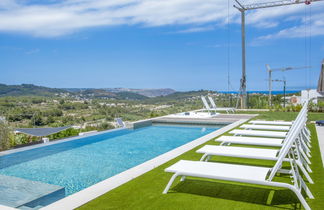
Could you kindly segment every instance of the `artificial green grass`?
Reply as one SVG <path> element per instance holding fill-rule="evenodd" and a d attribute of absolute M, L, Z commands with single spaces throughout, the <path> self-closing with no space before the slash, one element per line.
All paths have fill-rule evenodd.
<path fill-rule="evenodd" d="M 300 209 L 302 208 L 295 196 L 290 190 L 280 188 L 276 189 L 257 185 L 249 185 L 237 183 L 194 178 L 188 178 L 183 182 L 175 181 L 168 194 L 164 195 L 162 192 L 169 180 L 172 174 L 164 172 L 164 169 L 181 159 L 190 160 L 199 160 L 202 155 L 195 152 L 202 145 L 152 170 L 84 205 L 79 209 L 208 209 Z M 312 134 L 312 163 L 311 167 L 313 171 L 311 176 L 316 184 L 308 184 L 315 197 L 315 200 L 306 199 L 312 209 L 323 209 L 324 203 L 324 181 L 323 179 L 324 171 L 314 124 L 308 126 Z M 214 157 L 210 160 L 230 163 L 258 165 L 268 167 L 272 167 L 275 162 L 236 158 L 220 157 Z M 296 117 L 297 113 L 270 113 L 263 113 L 257 118 L 262 119 L 276 120 L 274 119 L 292 120 Z M 286 176 L 277 176 L 274 181 L 290 182 L 290 178 Z M 217 144 L 215 141 L 211 140 L 205 144 Z M 318 116 L 313 117 L 310 113 L 311 118 L 318 118 Z"/>

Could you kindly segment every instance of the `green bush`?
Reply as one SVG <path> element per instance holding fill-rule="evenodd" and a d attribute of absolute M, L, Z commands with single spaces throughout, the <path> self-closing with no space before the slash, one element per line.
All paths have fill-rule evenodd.
<path fill-rule="evenodd" d="M 7 123 L 1 121 L 0 124 L 0 150 L 5 150 L 9 148 L 10 146 L 10 140 L 11 130 L 8 125 Z"/>
<path fill-rule="evenodd" d="M 71 128 L 68 129 L 55 134 L 53 134 L 47 137 L 51 140 L 56 139 L 58 139 L 65 138 L 73 136 L 77 136 L 79 134 L 79 130 Z"/>
<path fill-rule="evenodd" d="M 25 144 L 27 144 L 37 140 L 40 140 L 38 139 L 40 138 L 36 137 L 29 136 L 25 134 L 17 134 L 14 136 L 14 140 L 11 144 L 11 146 L 15 146 Z"/>
<path fill-rule="evenodd" d="M 105 130 L 112 129 L 115 127 L 110 123 L 104 122 L 106 123 L 103 123 L 100 125 L 98 130 Z"/>

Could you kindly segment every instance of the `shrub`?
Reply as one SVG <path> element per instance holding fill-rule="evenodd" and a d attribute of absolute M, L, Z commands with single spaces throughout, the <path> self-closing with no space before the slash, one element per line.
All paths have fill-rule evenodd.
<path fill-rule="evenodd" d="M 10 136 L 11 130 L 7 124 L 7 123 L 4 122 L 0 122 L 0 150 L 5 150 L 9 148 L 10 146 Z"/>
<path fill-rule="evenodd" d="M 77 136 L 79 134 L 79 130 L 73 129 L 74 128 L 70 128 L 68 129 L 55 134 L 50 135 L 49 138 L 49 139 L 53 140 L 51 139 L 59 139 L 68 137 L 73 136 Z"/>
<path fill-rule="evenodd" d="M 112 129 L 115 127 L 110 123 L 105 122 L 103 123 L 98 127 L 99 129 L 97 130 L 105 130 Z"/>
<path fill-rule="evenodd" d="M 29 136 L 25 134 L 17 134 L 14 136 L 14 140 L 11 145 L 11 146 L 15 146 L 23 144 L 27 144 L 32 142 L 39 139 L 36 137 Z"/>

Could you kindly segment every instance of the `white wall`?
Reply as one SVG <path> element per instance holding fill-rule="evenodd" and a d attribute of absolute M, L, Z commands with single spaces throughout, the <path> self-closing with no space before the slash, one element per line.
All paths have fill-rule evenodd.
<path fill-rule="evenodd" d="M 301 102 L 302 104 L 307 100 L 314 98 L 316 99 L 312 100 L 312 102 L 316 104 L 317 104 L 317 98 L 320 97 L 324 97 L 324 96 L 318 93 L 316 89 L 312 89 L 308 90 L 302 90 L 301 93 Z"/>

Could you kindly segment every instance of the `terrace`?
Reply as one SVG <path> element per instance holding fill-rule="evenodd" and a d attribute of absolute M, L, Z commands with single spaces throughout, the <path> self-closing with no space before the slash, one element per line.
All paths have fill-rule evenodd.
<path fill-rule="evenodd" d="M 285 112 L 242 110 L 238 110 L 234 115 L 222 112 L 208 117 L 181 115 L 169 115 L 136 122 L 131 125 L 134 129 L 121 128 L 116 130 L 106 131 L 84 137 L 76 137 L 63 140 L 0 153 L 4 155 L 0 161 L 10 160 L 2 166 L 1 174 L 8 179 L 8 183 L 1 183 L 5 188 L 3 200 L 2 204 L 17 208 L 48 209 L 72 209 L 80 207 L 80 209 L 107 209 L 107 205 L 113 209 L 179 209 L 206 209 L 216 206 L 223 209 L 240 207 L 244 209 L 257 208 L 284 208 L 291 209 L 302 208 L 298 200 L 293 193 L 288 190 L 219 181 L 187 177 L 186 182 L 174 182 L 168 194 L 163 196 L 162 192 L 171 175 L 163 170 L 179 160 L 199 160 L 202 155 L 195 152 L 204 145 L 219 145 L 213 140 L 235 129 L 251 119 L 280 120 L 290 121 L 296 118 L 298 112 Z M 312 134 L 312 172 L 311 177 L 316 185 L 308 184 L 316 199 L 306 199 L 313 210 L 322 204 L 321 198 L 324 184 L 320 178 L 323 174 L 321 155 L 313 121 L 321 119 L 322 113 L 308 113 L 308 126 Z M 140 128 L 149 129 L 154 129 L 165 125 L 177 130 L 165 146 L 159 145 L 159 136 L 169 136 L 169 130 L 152 130 L 151 133 L 158 132 L 157 136 L 144 137 L 148 134 L 140 133 L 135 141 L 132 136 L 127 137 L 133 141 L 126 141 L 126 149 L 124 139 L 117 136 L 121 135 L 142 132 Z M 238 158 L 220 157 L 212 157 L 211 161 L 269 167 L 274 166 L 274 161 L 264 161 Z M 199 132 L 182 143 L 173 143 L 175 139 L 181 139 L 180 133 L 191 127 Z M 131 159 L 136 159 L 139 153 L 135 157 L 130 154 L 135 151 L 143 153 L 152 151 L 156 153 L 132 164 Z M 20 182 L 25 182 L 23 190 L 18 190 L 23 186 L 16 184 L 14 188 L 19 194 L 11 192 L 12 185 L 18 177 L 23 178 Z M 276 176 L 275 181 L 290 183 L 289 176 Z M 70 162 L 76 165 L 90 164 L 86 168 L 94 168 L 89 170 L 80 168 L 75 168 Z M 92 184 L 80 185 L 84 183 L 83 179 L 91 176 Z M 81 169 L 80 180 L 74 183 L 74 178 Z M 32 181 L 39 181 L 38 191 L 33 192 L 32 188 L 38 184 Z M 40 168 L 44 175 L 33 176 Z M 83 156 L 84 162 L 78 157 L 85 152 L 90 156 Z M 161 151 L 155 151 L 153 146 L 165 148 Z M 56 173 L 60 173 L 61 180 L 52 176 Z M 119 156 L 128 150 L 129 156 Z M 43 172 L 42 165 L 49 160 Z M 110 145 L 120 145 L 116 149 Z M 94 145 L 103 142 L 99 147 Z M 142 144 L 140 149 L 135 145 Z M 65 162 L 59 163 L 63 157 Z M 24 152 L 29 155 L 24 158 Z M 285 162 L 284 167 L 290 167 Z M 124 169 L 118 167 L 123 164 Z M 98 174 L 101 178 L 95 178 Z M 99 137 L 105 135 L 103 139 Z M 244 147 L 254 147 L 250 145 Z M 29 197 L 23 195 L 27 193 Z M 18 154 L 23 151 L 22 155 Z"/>
<path fill-rule="evenodd" d="M 211 140 L 199 146 L 140 176 L 88 203 L 79 209 L 300 209 L 302 208 L 295 196 L 287 190 L 264 187 L 258 186 L 203 179 L 189 178 L 182 182 L 175 182 L 171 188 L 170 192 L 166 195 L 162 194 L 163 189 L 170 179 L 171 175 L 163 170 L 181 159 L 190 160 L 199 160 L 202 156 L 194 151 L 206 144 L 213 145 L 218 145 L 215 141 Z M 324 204 L 324 200 L 320 198 L 324 197 L 324 182 L 322 178 L 324 173 L 316 130 L 314 124 L 307 123 L 312 135 L 312 157 L 311 159 L 313 172 L 311 176 L 315 183 L 314 185 L 309 184 L 310 189 L 316 198 L 307 200 L 312 209 L 320 209 Z M 238 158 L 220 157 L 214 157 L 210 160 L 220 162 L 263 166 L 268 167 L 273 166 L 274 161 L 263 161 Z M 276 120 L 292 120 L 296 117 L 297 113 L 271 112 L 254 112 L 259 115 L 255 119 Z M 309 113 L 309 122 L 320 118 L 323 114 Z M 276 177 L 275 181 L 288 182 L 288 178 L 284 176 Z"/>

